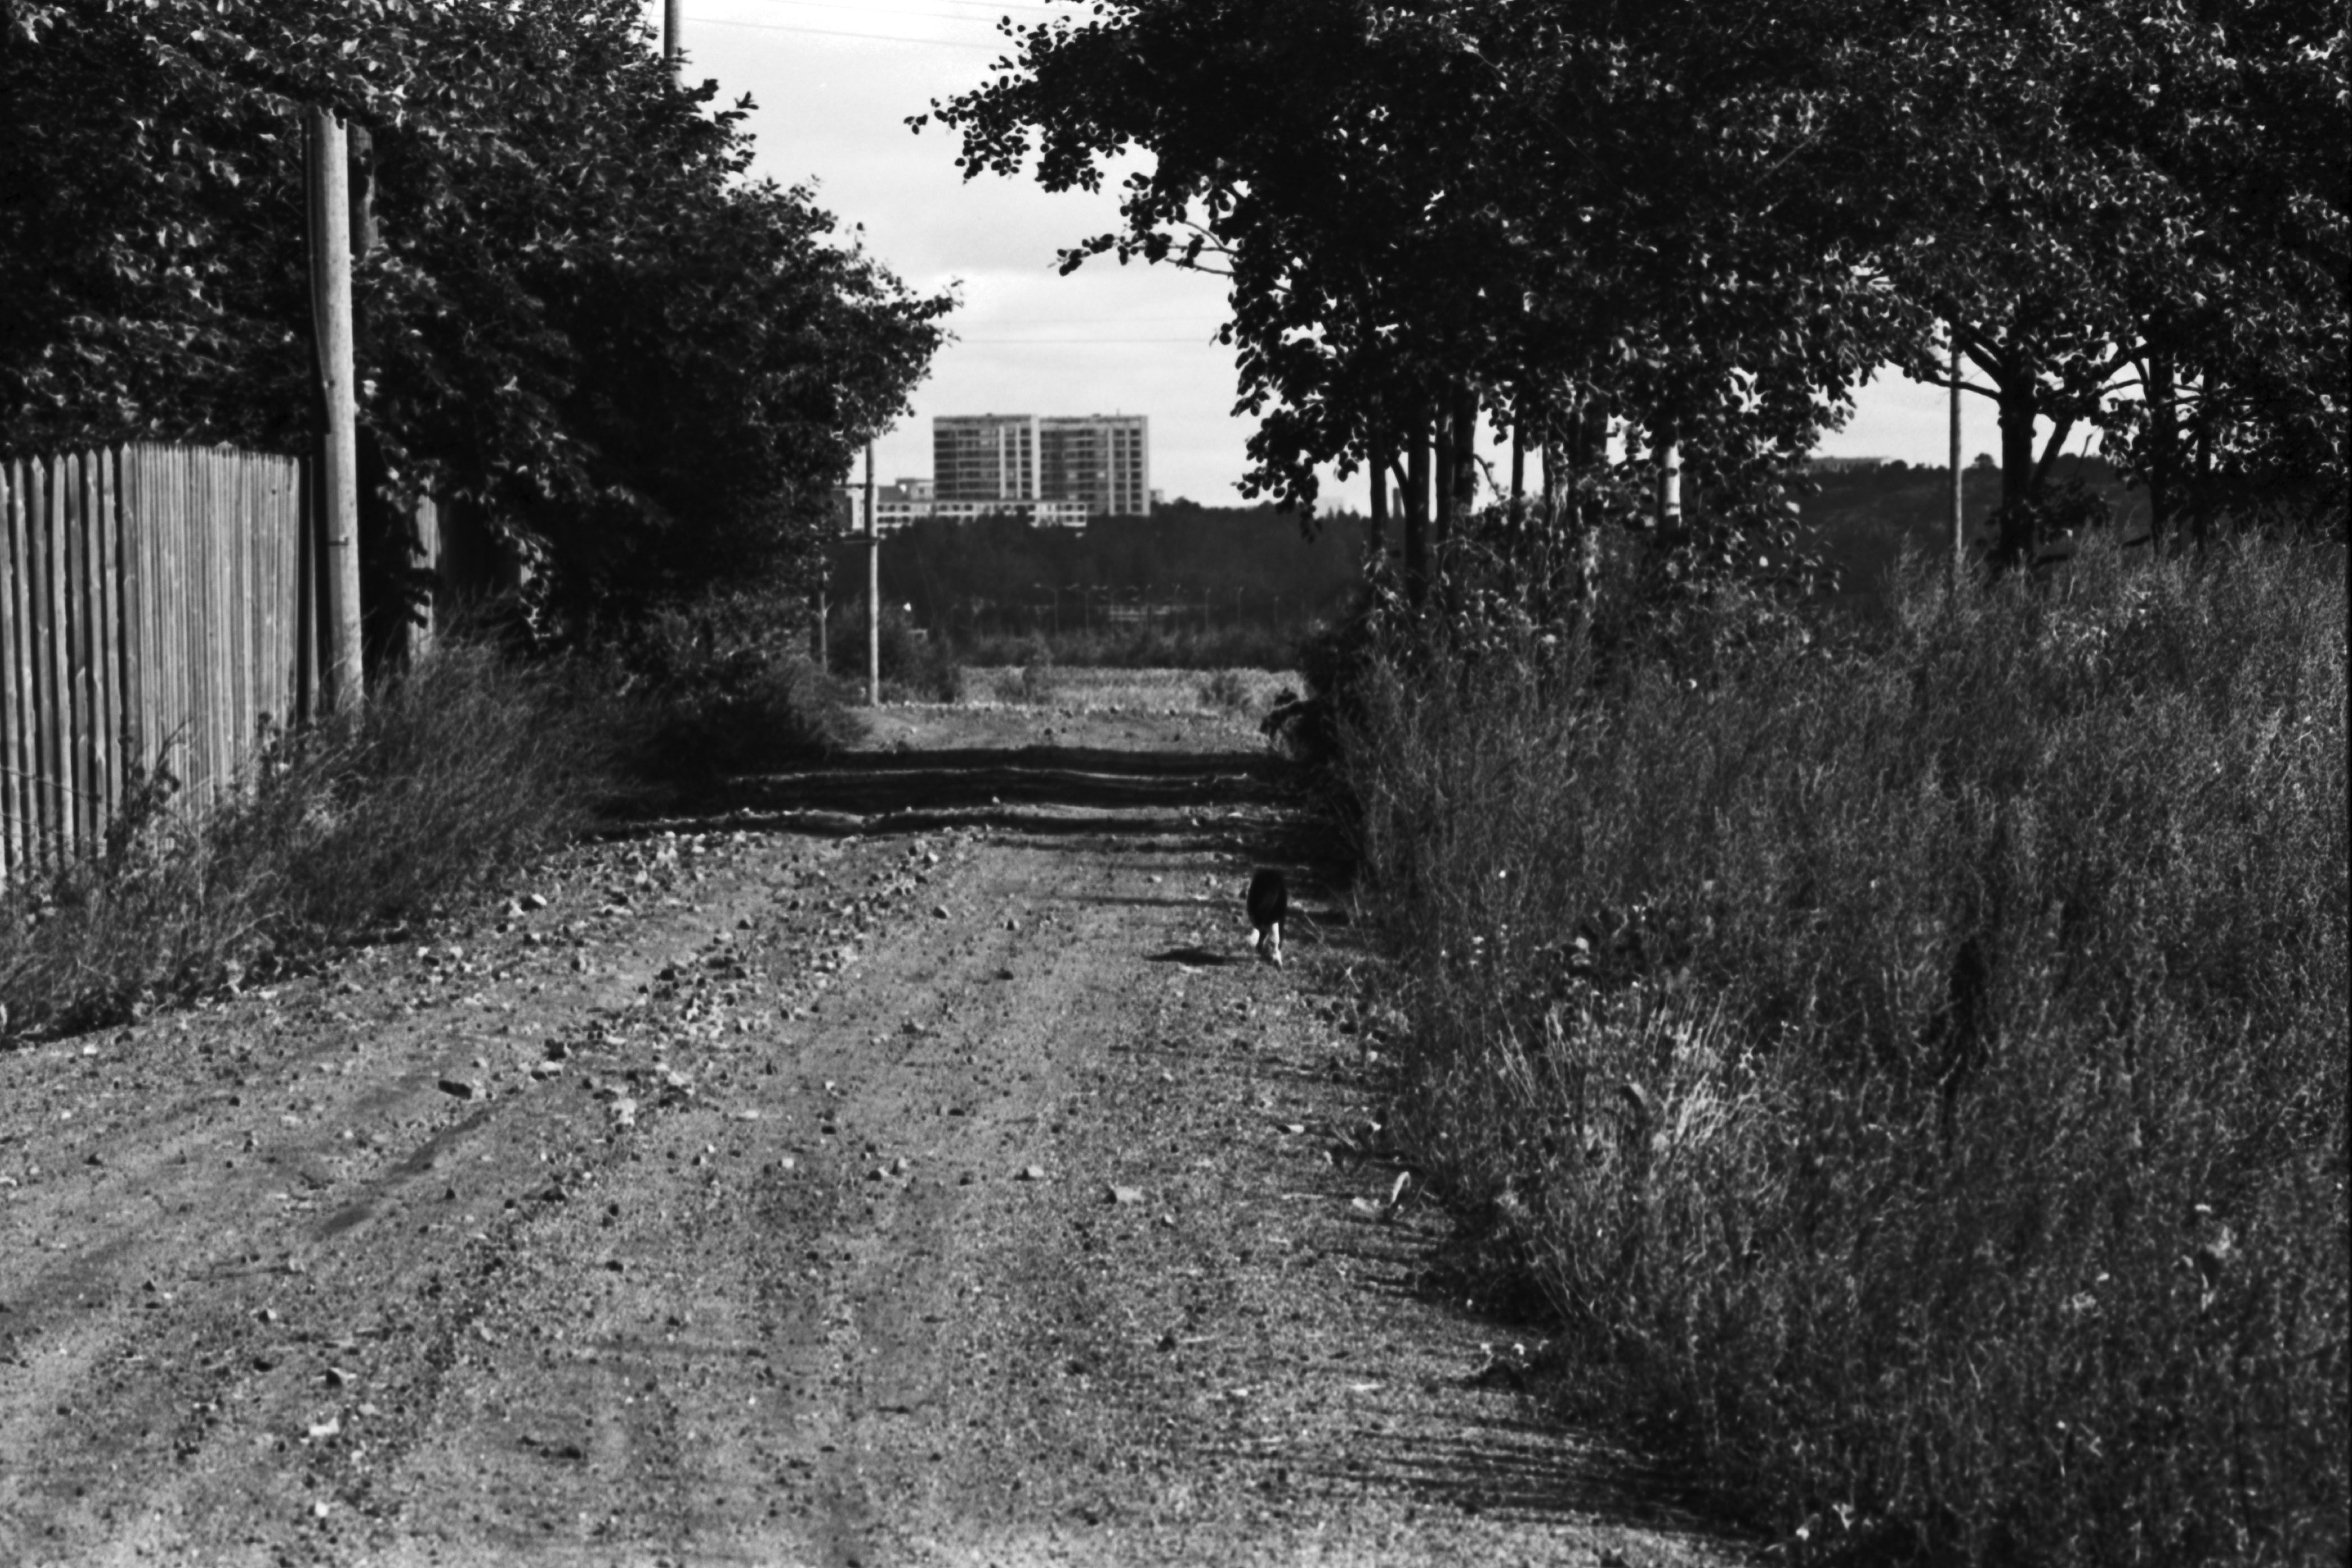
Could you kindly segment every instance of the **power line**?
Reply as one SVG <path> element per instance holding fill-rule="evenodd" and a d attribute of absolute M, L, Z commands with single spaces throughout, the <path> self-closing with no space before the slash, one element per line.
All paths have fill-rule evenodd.
<path fill-rule="evenodd" d="M 768 24 L 699 18 L 697 26 L 713 26 L 742 29 L 785 32 L 813 36 L 876 40 L 923 46 L 997 51 L 1003 46 L 949 39 L 934 39 L 842 30 L 815 28 L 782 24 Z"/>
<path fill-rule="evenodd" d="M 1128 346 L 1151 344 L 1189 344 L 1206 347 L 1222 347 L 1213 337 L 1121 338 L 997 339 L 959 337 L 953 340 L 955 344 L 980 346 L 1086 346 L 1097 344 Z"/>
<path fill-rule="evenodd" d="M 1059 15 L 1075 18 L 1080 14 L 1072 7 L 1023 3 L 1019 0 L 1003 4 L 1000 0 L 929 0 L 932 4 L 967 5 L 987 14 L 986 17 L 961 14 L 911 11 L 898 6 L 836 0 L 760 0 L 763 4 L 856 11 L 868 15 L 941 16 L 949 19 L 992 22 L 997 16 L 1012 11 L 1029 11 L 1043 15 Z"/>
<path fill-rule="evenodd" d="M 927 44 L 960 48 L 999 49 L 1003 44 L 949 39 L 921 38 L 845 29 L 816 28 L 790 24 L 766 23 L 698 16 L 699 24 L 757 30 L 796 32 L 812 36 L 848 37 L 884 41 Z M 979 26 L 992 26 L 1002 16 L 1004 8 L 989 5 L 999 15 L 992 16 L 950 12 L 913 10 L 838 3 L 835 0 L 766 0 L 767 4 L 833 10 L 854 10 L 867 17 L 901 16 L 912 19 L 938 19 Z M 1020 6 L 1042 15 L 1071 15 L 1071 13 L 1044 6 Z"/>

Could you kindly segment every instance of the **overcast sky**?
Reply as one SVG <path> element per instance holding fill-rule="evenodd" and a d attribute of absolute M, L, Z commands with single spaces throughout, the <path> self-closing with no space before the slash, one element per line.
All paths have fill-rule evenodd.
<path fill-rule="evenodd" d="M 912 416 L 878 445 L 877 471 L 882 479 L 930 475 L 929 421 L 934 415 L 993 412 L 1038 414 L 1139 413 L 1150 417 L 1152 487 L 1209 504 L 1236 504 L 1251 421 L 1232 416 L 1235 380 L 1231 354 L 1211 341 L 1225 310 L 1218 279 L 1097 258 L 1066 279 L 1054 269 L 1056 248 L 1117 226 L 1113 197 L 1045 194 L 1032 182 L 985 175 L 967 185 L 954 162 L 958 140 L 934 125 L 917 136 L 903 122 L 938 100 L 981 83 L 1004 50 L 994 19 L 1034 20 L 1070 7 L 989 0 L 684 0 L 688 79 L 715 79 L 726 99 L 752 96 L 760 171 L 783 184 L 808 183 L 845 230 L 861 225 L 866 247 L 917 289 L 956 289 L 963 304 L 950 321 L 955 334 L 914 396 Z M 1825 438 L 1823 452 L 1941 464 L 1948 441 L 1945 395 L 1889 373 L 1865 389 L 1849 427 Z M 1995 418 L 1985 398 L 1966 398 L 1965 449 L 1971 455 L 1995 446 Z M 1325 490 L 1326 505 L 1365 506 L 1361 474 Z M 661 0 L 646 0 L 646 16 L 659 30 Z"/>

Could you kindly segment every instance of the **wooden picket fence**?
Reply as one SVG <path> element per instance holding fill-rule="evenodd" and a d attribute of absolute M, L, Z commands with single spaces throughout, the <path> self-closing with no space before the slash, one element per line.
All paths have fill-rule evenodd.
<path fill-rule="evenodd" d="M 289 724 L 308 711 L 316 682 L 316 624 L 304 531 L 304 465 L 298 459 L 239 450 L 146 445 L 0 462 L 0 887 L 98 848 L 138 771 L 168 767 L 190 806 L 201 806 L 234 780 L 268 721 Z"/>

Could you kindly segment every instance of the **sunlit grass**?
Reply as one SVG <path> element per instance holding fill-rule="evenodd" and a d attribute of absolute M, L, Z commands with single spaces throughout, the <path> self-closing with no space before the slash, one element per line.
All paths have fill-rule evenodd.
<path fill-rule="evenodd" d="M 1297 689 L 1301 683 L 1297 673 L 1258 669 L 1206 672 L 1190 668 L 1128 669 L 1103 666 L 964 666 L 962 707 L 1032 707 L 1074 712 L 1120 710 L 1139 712 L 1210 711 L 1239 716 L 1262 715 L 1282 689 Z"/>

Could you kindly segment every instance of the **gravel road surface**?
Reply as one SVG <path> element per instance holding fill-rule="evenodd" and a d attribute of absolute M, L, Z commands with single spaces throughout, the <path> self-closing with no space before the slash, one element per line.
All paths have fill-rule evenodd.
<path fill-rule="evenodd" d="M 1348 975 L 1361 955 L 1305 868 L 1286 971 L 1250 962 L 1239 894 L 1252 865 L 1282 855 L 1285 806 L 1246 727 L 1201 715 L 1064 714 L 1044 747 L 1031 714 L 904 709 L 844 768 L 748 784 L 718 813 L 578 847 L 473 916 L 355 953 L 331 971 L 100 1034 L 0 1053 L 0 1563 L 899 1564 L 1715 1563 L 1746 1560 L 1634 1459 L 1540 1422 L 1481 1347 L 1511 1338 L 1421 1287 L 1444 1216 L 1395 1191 Z"/>

